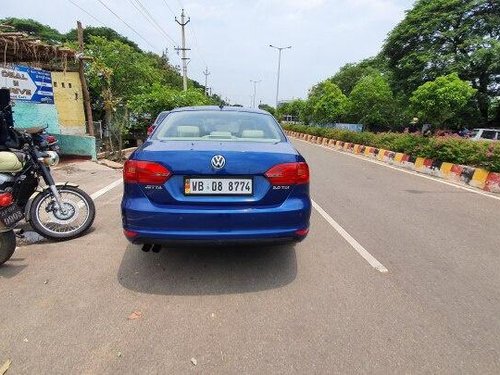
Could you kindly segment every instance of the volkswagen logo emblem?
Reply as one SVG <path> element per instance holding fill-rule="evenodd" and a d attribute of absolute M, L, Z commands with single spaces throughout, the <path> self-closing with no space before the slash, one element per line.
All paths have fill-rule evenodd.
<path fill-rule="evenodd" d="M 211 162 L 212 167 L 216 169 L 222 169 L 225 165 L 226 162 L 224 157 L 221 155 L 216 155 L 212 157 Z"/>

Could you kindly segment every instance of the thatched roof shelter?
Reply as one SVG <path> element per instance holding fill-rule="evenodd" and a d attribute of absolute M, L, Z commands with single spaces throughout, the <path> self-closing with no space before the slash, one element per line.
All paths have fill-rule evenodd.
<path fill-rule="evenodd" d="M 0 31 L 0 65 L 21 64 L 51 70 L 76 70 L 78 65 L 78 52 L 66 47 L 47 44 L 27 34 L 20 32 Z"/>

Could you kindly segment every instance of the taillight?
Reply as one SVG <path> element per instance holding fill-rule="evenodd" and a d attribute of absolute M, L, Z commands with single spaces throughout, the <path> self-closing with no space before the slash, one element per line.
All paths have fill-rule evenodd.
<path fill-rule="evenodd" d="M 149 184 L 154 185 L 160 185 L 166 182 L 171 175 L 171 172 L 167 168 L 160 164 L 155 162 L 132 160 L 126 160 L 123 171 L 124 182 L 129 183 Z"/>
<path fill-rule="evenodd" d="M 46 136 L 46 139 L 47 143 L 51 144 L 57 142 L 57 138 L 51 135 L 47 135 L 49 136 Z"/>
<path fill-rule="evenodd" d="M 271 183 L 273 185 L 287 185 L 304 184 L 309 182 L 309 169 L 307 163 L 303 162 L 298 162 L 294 163 L 289 163 L 279 164 L 273 167 L 266 172 L 265 175 Z"/>
<path fill-rule="evenodd" d="M 11 193 L 9 192 L 3 192 L 5 193 L 0 193 L 0 207 L 6 207 L 12 204 L 13 202 L 13 197 Z"/>

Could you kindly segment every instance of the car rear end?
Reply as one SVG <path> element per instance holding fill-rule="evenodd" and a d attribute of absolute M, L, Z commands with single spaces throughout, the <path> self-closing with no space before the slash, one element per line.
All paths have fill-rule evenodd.
<path fill-rule="evenodd" d="M 193 241 L 198 242 L 277 242 L 302 240 L 308 233 L 311 205 L 309 195 L 309 169 L 304 159 L 288 141 L 273 117 L 262 111 L 247 112 L 230 108 L 197 108 L 173 111 L 147 142 L 133 154 L 124 166 L 124 178 L 125 186 L 122 207 L 123 228 L 126 236 L 132 243 L 153 244 Z"/>

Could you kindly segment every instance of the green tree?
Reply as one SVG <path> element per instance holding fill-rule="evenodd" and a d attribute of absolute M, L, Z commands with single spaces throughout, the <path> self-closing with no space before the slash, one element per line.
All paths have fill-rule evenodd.
<path fill-rule="evenodd" d="M 94 117 L 104 119 L 104 123 L 111 135 L 109 146 L 112 152 L 118 149 L 120 156 L 124 137 L 130 129 L 128 102 L 133 96 L 146 91 L 156 82 L 160 81 L 161 77 L 160 71 L 149 56 L 118 40 L 109 40 L 103 37 L 91 36 L 89 44 L 86 45 L 86 54 L 92 57 L 85 71 L 91 95 L 95 114 L 102 114 Z"/>
<path fill-rule="evenodd" d="M 283 120 L 283 117 L 287 115 L 292 116 L 301 121 L 304 121 L 304 111 L 306 103 L 303 99 L 296 99 L 289 102 L 283 103 L 278 107 L 277 115 L 278 119 Z"/>
<path fill-rule="evenodd" d="M 376 57 L 372 58 L 366 59 L 358 63 L 349 63 L 342 66 L 336 74 L 329 79 L 338 86 L 345 95 L 349 96 L 352 90 L 361 78 L 370 75 L 378 73 L 381 71 L 387 75 L 387 68 L 384 59 L 381 57 Z"/>
<path fill-rule="evenodd" d="M 177 107 L 216 104 L 199 89 L 190 88 L 185 92 L 181 90 L 160 84 L 161 83 L 154 83 L 148 90 L 133 96 L 128 103 L 130 107 L 134 112 L 142 115 L 146 114 L 153 119 L 159 112 L 173 109 Z"/>
<path fill-rule="evenodd" d="M 313 87 L 310 92 L 306 110 L 306 115 L 310 115 L 312 121 L 319 124 L 325 124 L 338 122 L 343 120 L 348 111 L 349 103 L 348 99 L 337 85 L 327 80 Z"/>
<path fill-rule="evenodd" d="M 47 43 L 52 44 L 60 44 L 64 41 L 65 37 L 57 30 L 47 25 L 42 24 L 32 19 L 22 19 L 11 17 L 9 18 L 1 19 L 0 24 L 8 25 L 13 27 L 15 31 L 23 32 L 33 36 L 39 38 Z"/>
<path fill-rule="evenodd" d="M 117 40 L 109 40 L 105 38 L 92 36 L 90 44 L 86 45 L 86 53 L 93 58 L 86 73 L 91 91 L 94 95 L 94 104 L 104 110 L 105 114 L 105 122 L 109 125 L 115 107 L 118 102 L 126 102 L 133 96 L 145 90 L 155 82 L 159 81 L 161 76 L 159 70 L 155 67 L 154 62 L 146 55 L 137 51 L 132 47 Z"/>
<path fill-rule="evenodd" d="M 305 115 L 304 111 L 305 113 L 306 102 L 301 99 L 297 99 L 290 102 L 290 114 L 295 117 L 299 119 L 299 121 L 304 121 Z"/>
<path fill-rule="evenodd" d="M 412 94 L 410 98 L 411 108 L 423 122 L 429 122 L 434 125 L 441 126 L 445 124 L 456 116 L 476 93 L 476 89 L 472 88 L 468 83 L 461 80 L 456 73 L 440 77 L 433 81 L 425 83 L 416 89 Z"/>
<path fill-rule="evenodd" d="M 83 38 L 85 44 L 91 43 L 91 38 L 96 36 L 104 38 L 110 41 L 117 40 L 132 47 L 135 51 L 141 52 L 141 50 L 136 43 L 127 38 L 128 37 L 123 36 L 114 30 L 108 27 L 100 27 L 86 26 L 83 30 Z M 65 39 L 68 41 L 77 41 L 77 33 L 76 29 L 72 29 L 64 35 Z"/>
<path fill-rule="evenodd" d="M 388 82 L 380 73 L 376 72 L 372 74 L 361 78 L 353 89 L 349 98 L 350 99 L 349 116 L 353 121 L 361 123 L 371 128 L 384 127 L 394 127 L 395 123 L 394 113 L 395 109 L 393 94 Z"/>
<path fill-rule="evenodd" d="M 496 0 L 418 0 L 413 8 L 407 14 L 404 20 L 390 32 L 382 52 L 388 59 L 388 63 L 394 75 L 395 89 L 408 95 L 424 82 L 431 81 L 440 76 L 457 72 L 460 78 L 471 82 L 477 92 L 475 99 L 481 114 L 481 122 L 487 122 L 490 105 L 490 100 L 500 94 L 500 86 L 498 82 L 500 74 L 500 2 Z"/>
<path fill-rule="evenodd" d="M 274 116 L 276 113 L 275 108 L 267 104 L 259 104 L 259 109 L 264 110 L 268 112 Z"/>

